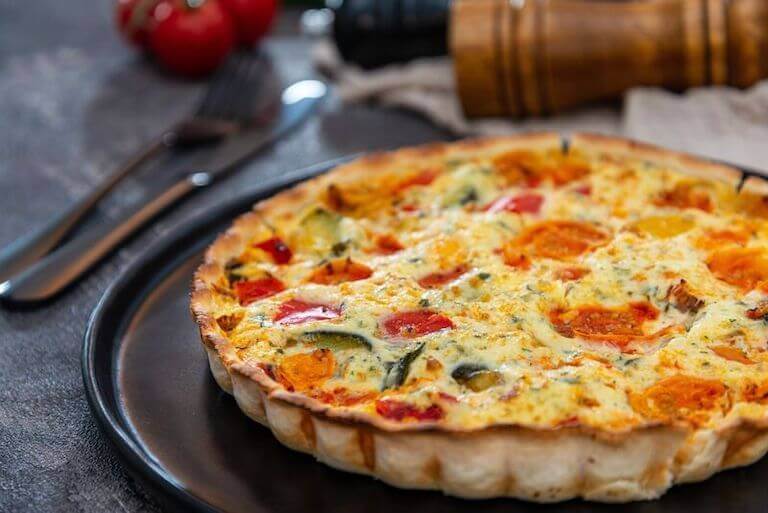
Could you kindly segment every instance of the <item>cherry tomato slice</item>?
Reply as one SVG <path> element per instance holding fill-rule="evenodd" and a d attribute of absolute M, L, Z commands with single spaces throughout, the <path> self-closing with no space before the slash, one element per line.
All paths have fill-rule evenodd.
<path fill-rule="evenodd" d="M 517 213 L 539 213 L 545 197 L 538 194 L 522 194 L 517 196 L 504 196 L 496 200 L 486 207 L 485 210 L 490 213 L 497 213 L 503 211 Z"/>
<path fill-rule="evenodd" d="M 292 256 L 292 252 L 288 246 L 278 237 L 274 237 L 255 244 L 254 246 L 268 253 L 276 264 L 285 264 L 291 261 Z"/>
<path fill-rule="evenodd" d="M 386 336 L 390 338 L 416 338 L 445 329 L 453 328 L 454 324 L 449 318 L 441 314 L 427 310 L 417 310 L 395 313 L 385 318 L 382 322 L 382 327 Z"/>
<path fill-rule="evenodd" d="M 453 281 L 465 274 L 468 269 L 466 265 L 459 265 L 453 269 L 446 271 L 431 273 L 417 280 L 419 285 L 424 288 L 436 288 Z"/>
<path fill-rule="evenodd" d="M 286 286 L 279 280 L 270 276 L 263 279 L 239 281 L 235 283 L 235 292 L 238 297 L 241 306 L 245 306 L 257 300 L 271 296 L 284 290 Z"/>
<path fill-rule="evenodd" d="M 293 299 L 281 304 L 273 320 L 279 324 L 286 325 L 300 324 L 311 321 L 326 320 L 337 318 L 341 315 L 341 311 L 336 307 L 315 303 L 310 303 L 295 299 Z"/>

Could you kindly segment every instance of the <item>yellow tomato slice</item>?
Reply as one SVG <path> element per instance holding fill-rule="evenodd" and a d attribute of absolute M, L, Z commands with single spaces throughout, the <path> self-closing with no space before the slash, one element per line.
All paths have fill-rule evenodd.
<path fill-rule="evenodd" d="M 668 216 L 653 216 L 642 219 L 636 222 L 632 225 L 632 229 L 637 232 L 657 238 L 664 239 L 674 237 L 690 230 L 695 226 L 695 222 L 691 218 L 675 215 Z"/>
<path fill-rule="evenodd" d="M 306 390 L 320 386 L 333 375 L 335 364 L 333 353 L 327 349 L 319 349 L 309 353 L 299 353 L 285 357 L 279 366 L 277 374 L 278 380 L 290 390 Z"/>
<path fill-rule="evenodd" d="M 694 420 L 702 414 L 716 407 L 726 392 L 725 387 L 720 381 L 681 375 L 676 375 L 659 381 L 639 394 L 630 394 L 630 404 L 634 410 L 648 418 L 661 420 L 682 419 Z"/>

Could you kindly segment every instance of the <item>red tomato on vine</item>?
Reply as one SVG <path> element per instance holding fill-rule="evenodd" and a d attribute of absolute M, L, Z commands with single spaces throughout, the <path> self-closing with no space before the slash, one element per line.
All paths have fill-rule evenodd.
<path fill-rule="evenodd" d="M 149 34 L 149 45 L 156 58 L 168 69 L 181 75 L 194 77 L 208 74 L 219 66 L 234 47 L 236 37 L 233 24 L 230 17 L 216 0 L 163 0 L 154 7 Z"/>
<path fill-rule="evenodd" d="M 278 0 L 218 0 L 224 8 L 231 15 L 236 27 L 239 43 L 248 46 L 252 46 L 260 40 L 268 31 L 271 27 L 274 20 L 278 4 Z"/>
<path fill-rule="evenodd" d="M 134 46 L 147 50 L 166 68 L 177 74 L 193 77 L 205 75 L 216 69 L 237 44 L 253 46 L 264 36 L 273 23 L 279 0 L 118 0 L 115 13 L 115 21 L 123 37 Z"/>

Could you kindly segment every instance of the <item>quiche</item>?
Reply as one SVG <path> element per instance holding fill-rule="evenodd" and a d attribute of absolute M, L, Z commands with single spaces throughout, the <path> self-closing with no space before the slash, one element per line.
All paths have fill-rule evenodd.
<path fill-rule="evenodd" d="M 258 203 L 212 244 L 194 278 L 191 305 L 214 377 L 248 416 L 268 427 L 282 443 L 340 469 L 367 474 L 399 487 L 435 489 L 466 498 L 513 497 L 546 503 L 574 498 L 615 502 L 656 498 L 676 483 L 703 480 L 719 470 L 753 463 L 768 450 L 768 182 L 725 166 L 627 140 L 594 135 L 541 133 L 424 146 L 365 156 Z"/>

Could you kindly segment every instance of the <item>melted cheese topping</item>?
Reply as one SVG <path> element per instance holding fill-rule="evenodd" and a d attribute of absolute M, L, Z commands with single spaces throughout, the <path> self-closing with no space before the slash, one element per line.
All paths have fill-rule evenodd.
<path fill-rule="evenodd" d="M 740 403 L 744 413 L 768 400 L 768 307 L 768 240 L 763 219 L 751 216 L 729 184 L 705 181 L 651 163 L 603 155 L 562 154 L 553 150 L 509 153 L 442 162 L 438 167 L 400 166 L 358 181 L 333 183 L 299 208 L 267 220 L 244 252 L 228 263 L 219 314 L 217 322 L 244 362 L 258 362 L 287 389 L 345 409 L 407 423 L 435 422 L 467 430 L 494 424 L 515 424 L 548 428 L 580 424 L 614 431 L 661 421 L 701 426 L 718 422 Z"/>

